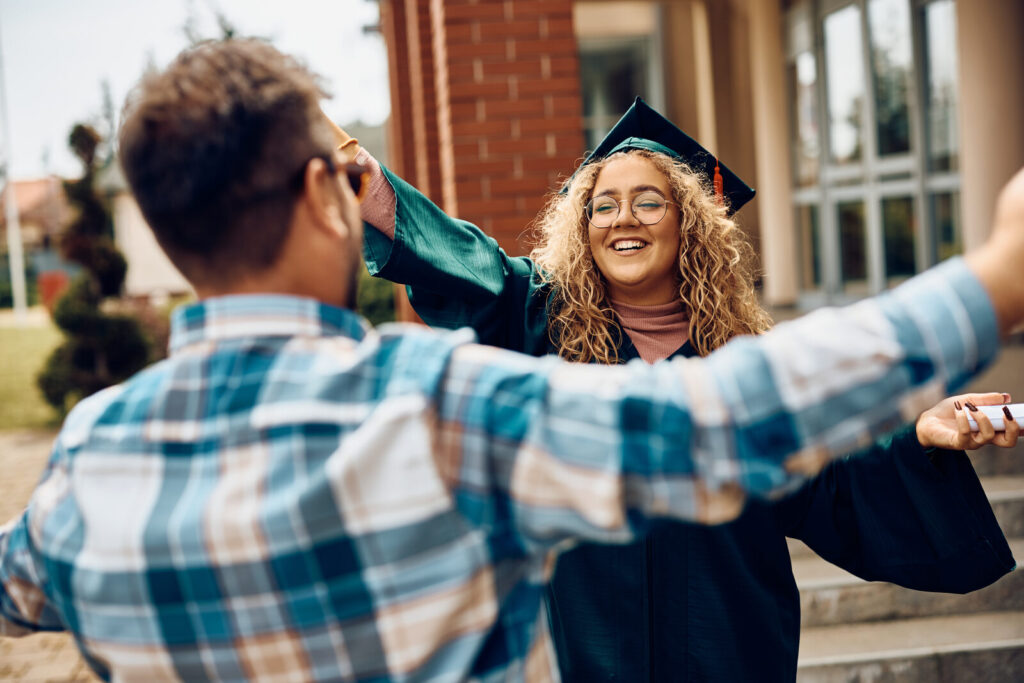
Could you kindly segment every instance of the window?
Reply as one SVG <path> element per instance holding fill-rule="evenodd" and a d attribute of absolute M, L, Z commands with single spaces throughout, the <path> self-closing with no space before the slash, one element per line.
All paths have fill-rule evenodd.
<path fill-rule="evenodd" d="M 794 216 L 798 237 L 801 291 L 805 303 L 842 302 L 878 292 L 961 250 L 958 161 L 955 0 L 805 0 L 790 3 L 786 11 L 787 69 L 790 90 Z"/>

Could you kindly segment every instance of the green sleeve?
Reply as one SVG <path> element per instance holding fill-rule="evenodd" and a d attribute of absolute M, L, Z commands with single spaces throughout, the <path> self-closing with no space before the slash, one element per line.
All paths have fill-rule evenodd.
<path fill-rule="evenodd" d="M 370 274 L 407 286 L 411 303 L 424 322 L 432 326 L 453 329 L 467 326 L 474 329 L 480 342 L 535 355 L 550 353 L 546 324 L 547 287 L 542 284 L 534 263 L 529 258 L 508 256 L 492 238 L 470 223 L 451 218 L 417 190 L 385 168 L 384 173 L 396 194 L 395 232 L 393 241 L 368 225 L 365 230 L 364 255 Z"/>

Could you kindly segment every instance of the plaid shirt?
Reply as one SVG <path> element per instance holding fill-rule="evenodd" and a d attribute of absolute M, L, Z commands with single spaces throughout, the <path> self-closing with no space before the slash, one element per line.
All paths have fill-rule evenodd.
<path fill-rule="evenodd" d="M 98 674 L 123 680 L 557 680 L 541 595 L 557 550 L 579 539 L 622 543 L 638 536 L 652 516 L 722 522 L 743 505 L 738 488 L 764 495 L 796 484 L 793 473 L 814 471 L 829 455 L 846 451 L 924 408 L 991 359 L 997 349 L 995 320 L 987 296 L 962 262 L 954 261 L 878 299 L 839 312 L 826 309 L 757 339 L 739 340 L 706 359 L 607 367 L 574 365 L 473 345 L 466 332 L 440 334 L 421 327 L 392 326 L 369 332 L 357 315 L 309 300 L 269 296 L 241 296 L 210 300 L 175 311 L 170 358 L 80 403 L 68 417 L 27 511 L 0 531 L 0 632 L 12 635 L 39 630 L 69 630 Z"/>

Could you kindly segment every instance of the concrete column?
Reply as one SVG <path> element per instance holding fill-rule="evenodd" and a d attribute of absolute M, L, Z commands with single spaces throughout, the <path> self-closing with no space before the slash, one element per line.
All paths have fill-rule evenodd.
<path fill-rule="evenodd" d="M 693 2 L 691 5 L 692 17 L 691 17 L 695 82 L 694 97 L 696 102 L 698 127 L 695 137 L 707 150 L 718 150 L 717 138 L 714 77 L 711 42 L 711 29 L 709 21 L 708 9 L 704 2 Z"/>
<path fill-rule="evenodd" d="M 764 296 L 766 304 L 785 305 L 794 303 L 797 297 L 796 246 L 791 195 L 790 135 L 786 109 L 785 58 L 782 41 L 782 25 L 779 0 L 747 0 L 750 32 L 750 70 L 757 177 L 757 204 L 761 235 L 761 254 L 765 277 Z"/>
<path fill-rule="evenodd" d="M 990 232 L 996 198 L 1001 187 L 1024 163 L 1024 41 L 1020 38 L 1024 24 L 1024 3 L 1019 0 L 959 0 L 955 3 L 958 37 L 958 81 L 960 92 L 960 148 L 964 245 L 967 250 L 982 243 Z"/>

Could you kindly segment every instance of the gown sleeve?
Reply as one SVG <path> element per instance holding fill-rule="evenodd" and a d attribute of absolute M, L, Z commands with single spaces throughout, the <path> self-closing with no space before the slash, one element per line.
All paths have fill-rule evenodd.
<path fill-rule="evenodd" d="M 984 587 L 1015 568 L 1015 561 L 967 455 L 962 451 L 934 450 L 926 452 L 909 426 L 857 453 L 832 462 L 821 474 L 793 494 L 775 504 L 776 517 L 785 534 L 803 541 L 822 557 L 865 580 L 885 581 L 918 590 L 964 593 Z"/>
<path fill-rule="evenodd" d="M 407 286 L 410 301 L 418 314 L 429 326 L 447 328 L 472 327 L 481 343 L 536 355 L 550 352 L 546 324 L 547 287 L 543 283 L 534 263 L 526 257 L 509 257 L 494 240 L 473 224 L 450 217 L 418 191 L 384 167 L 384 175 L 393 188 L 396 196 L 394 240 L 372 228 L 365 229 L 364 256 L 370 274 Z"/>

